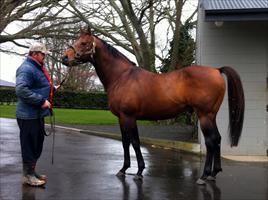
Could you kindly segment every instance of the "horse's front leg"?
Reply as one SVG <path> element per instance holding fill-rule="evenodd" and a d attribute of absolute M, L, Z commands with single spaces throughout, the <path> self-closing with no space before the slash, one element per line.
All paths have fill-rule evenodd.
<path fill-rule="evenodd" d="M 119 123 L 120 121 L 120 126 L 122 135 L 122 139 L 124 151 L 124 165 L 122 169 L 120 170 L 122 173 L 125 168 L 125 166 L 130 166 L 129 146 L 130 143 L 129 142 L 131 142 L 135 152 L 138 164 L 138 171 L 135 177 L 137 179 L 141 179 L 142 177 L 142 173 L 145 167 L 144 159 L 143 158 L 140 147 L 140 142 L 139 138 L 137 125 L 136 123 L 136 119 L 133 117 L 122 115 L 120 118 Z M 126 141 L 128 141 L 128 143 L 124 143 L 126 138 L 130 139 Z"/>
<path fill-rule="evenodd" d="M 125 130 L 124 125 L 123 127 L 121 122 L 120 121 L 120 126 L 122 138 L 122 141 L 124 153 L 124 162 L 123 166 L 119 171 L 117 174 L 117 176 L 125 176 L 125 174 L 126 170 L 130 167 L 130 154 L 129 150 L 130 142 L 130 136 L 128 132 L 126 131 Z"/>

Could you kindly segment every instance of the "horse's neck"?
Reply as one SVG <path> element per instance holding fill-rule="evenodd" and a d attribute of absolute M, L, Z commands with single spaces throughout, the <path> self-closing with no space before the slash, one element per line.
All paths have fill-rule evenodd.
<path fill-rule="evenodd" d="M 119 79 L 122 74 L 131 69 L 132 64 L 127 62 L 128 61 L 122 58 L 116 58 L 108 52 L 103 50 L 102 46 L 101 48 L 96 47 L 96 54 L 94 57 L 94 66 L 96 70 L 97 74 L 105 89 L 107 90 Z"/>

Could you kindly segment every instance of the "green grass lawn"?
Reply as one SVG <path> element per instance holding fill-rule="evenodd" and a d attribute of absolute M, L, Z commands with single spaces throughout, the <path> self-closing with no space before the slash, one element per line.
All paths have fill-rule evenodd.
<path fill-rule="evenodd" d="M 9 106 L 5 105 L 0 105 L 0 117 L 5 118 L 16 118 L 15 115 L 16 106 L 12 105 Z"/>
<path fill-rule="evenodd" d="M 107 125 L 118 124 L 118 120 L 116 116 L 113 115 L 110 111 L 104 110 L 96 110 L 74 109 L 68 109 L 54 108 L 55 118 L 56 124 L 66 124 L 87 125 Z M 13 118 L 15 119 L 16 106 L 12 105 L 0 105 L 0 117 L 5 118 Z M 142 121 L 141 124 L 150 124 L 153 122 L 146 121 Z M 47 118 L 46 120 L 47 124 L 49 121 Z"/>
<path fill-rule="evenodd" d="M 57 124 L 76 124 L 85 125 L 94 124 L 98 125 L 111 124 L 118 124 L 118 118 L 111 113 L 110 111 L 102 110 L 97 110 L 67 109 L 59 109 L 55 108 L 54 110 L 55 116 L 55 120 Z"/>

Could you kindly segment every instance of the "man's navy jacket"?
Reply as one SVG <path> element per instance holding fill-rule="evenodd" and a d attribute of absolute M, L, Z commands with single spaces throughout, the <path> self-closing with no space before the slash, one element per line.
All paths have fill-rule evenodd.
<path fill-rule="evenodd" d="M 16 117 L 22 119 L 35 119 L 47 116 L 49 115 L 49 109 L 42 109 L 41 107 L 45 101 L 49 99 L 50 87 L 49 81 L 47 79 L 42 69 L 42 66 L 31 58 L 32 57 L 27 57 L 26 59 L 16 71 L 16 94 L 18 98 L 16 113 Z"/>

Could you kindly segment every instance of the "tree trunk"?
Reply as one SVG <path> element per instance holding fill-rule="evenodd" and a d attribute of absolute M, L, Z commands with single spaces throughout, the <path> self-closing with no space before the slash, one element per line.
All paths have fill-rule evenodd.
<path fill-rule="evenodd" d="M 174 35 L 172 43 L 173 47 L 172 45 L 171 59 L 171 63 L 169 69 L 169 71 L 175 70 L 178 63 L 179 44 L 180 34 L 181 20 L 181 16 L 183 4 L 183 0 L 174 0 L 176 5 L 176 13 L 175 30 Z"/>
<path fill-rule="evenodd" d="M 140 47 L 138 51 L 140 51 L 141 59 L 140 61 L 138 60 L 140 67 L 141 67 L 150 71 L 152 71 L 152 68 L 153 70 L 155 65 L 154 62 L 154 56 L 152 52 L 149 44 L 147 40 L 144 32 L 140 23 L 135 14 L 131 5 L 131 3 L 129 0 L 125 1 L 126 0 L 120 0 L 120 1 L 125 12 L 131 22 L 132 22 L 133 26 L 137 33 L 140 43 Z"/>

